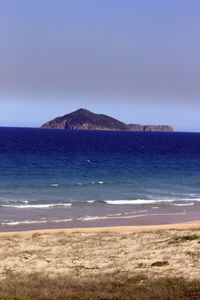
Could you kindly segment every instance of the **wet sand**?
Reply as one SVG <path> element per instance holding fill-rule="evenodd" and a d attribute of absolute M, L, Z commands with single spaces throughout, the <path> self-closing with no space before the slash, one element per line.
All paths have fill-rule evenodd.
<path fill-rule="evenodd" d="M 74 205 L 67 207 L 57 206 L 59 207 L 43 208 L 18 208 L 8 207 L 9 208 L 3 207 L 0 217 L 0 232 L 15 231 L 43 230 L 50 229 L 77 228 L 84 228 L 89 227 L 93 228 L 100 227 L 106 227 L 121 226 L 125 227 L 130 226 L 141 226 L 156 225 L 171 224 L 189 222 L 200 220 L 200 208 L 199 204 L 190 205 L 184 203 L 180 204 L 182 206 L 168 205 L 161 205 L 157 206 L 147 205 L 111 205 L 99 203 L 94 204 Z"/>
<path fill-rule="evenodd" d="M 81 232 L 89 232 L 87 233 L 96 232 L 103 232 L 105 231 L 123 233 L 133 233 L 150 231 L 165 230 L 163 229 L 169 230 L 174 229 L 178 230 L 195 229 L 200 229 L 200 221 L 194 221 L 190 222 L 186 222 L 173 224 L 155 225 L 135 226 L 122 226 L 102 227 L 72 228 L 66 228 L 50 229 L 28 230 L 29 231 L 0 232 L 0 237 L 7 236 L 14 236 L 19 235 L 24 237 L 28 237 L 31 236 L 36 233 L 43 234 L 54 234 L 62 232 L 66 233 Z"/>

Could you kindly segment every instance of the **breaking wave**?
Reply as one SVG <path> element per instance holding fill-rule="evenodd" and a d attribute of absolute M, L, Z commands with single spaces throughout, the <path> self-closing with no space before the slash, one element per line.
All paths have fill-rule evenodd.
<path fill-rule="evenodd" d="M 0 223 L 1 225 L 5 225 L 14 226 L 22 224 L 37 224 L 48 223 L 53 222 L 54 223 L 69 222 L 73 220 L 71 219 L 57 219 L 53 220 L 29 220 L 8 222 L 2 222 Z"/>
<path fill-rule="evenodd" d="M 1 205 L 1 207 L 14 208 L 18 208 L 22 209 L 27 208 L 47 208 L 58 207 L 63 206 L 67 207 L 72 205 L 72 203 L 56 203 L 54 204 L 34 204 L 18 205 L 12 205 L 6 204 Z"/>
<path fill-rule="evenodd" d="M 187 203 L 183 204 L 183 203 L 178 204 L 180 203 L 174 204 L 172 205 L 176 206 L 180 206 L 178 207 L 185 206 L 193 206 L 194 205 L 193 201 L 192 203 Z"/>
<path fill-rule="evenodd" d="M 153 216 L 163 216 L 180 215 L 184 215 L 187 213 L 183 212 L 179 212 L 181 213 L 168 213 L 152 214 L 144 214 L 134 215 L 112 216 L 85 216 L 78 219 L 81 221 L 91 221 L 95 220 L 112 219 L 128 219 L 144 217 Z"/>
<path fill-rule="evenodd" d="M 133 200 L 105 200 L 104 202 L 108 204 L 117 205 L 125 205 L 130 204 L 135 205 L 146 204 L 163 203 L 167 203 L 183 201 L 187 201 L 187 202 L 191 201 L 195 201 L 200 202 L 200 198 L 193 198 L 189 199 L 165 199 L 145 200 L 141 199 Z M 190 202 L 189 206 L 190 205 L 192 205 Z M 188 205 L 187 204 L 184 205 L 187 206 Z"/>

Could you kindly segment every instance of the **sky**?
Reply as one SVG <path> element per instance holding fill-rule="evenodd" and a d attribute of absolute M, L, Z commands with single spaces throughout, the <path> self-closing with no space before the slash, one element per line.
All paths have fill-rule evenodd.
<path fill-rule="evenodd" d="M 97 113 L 104 113 L 127 123 L 156 124 L 167 124 L 172 125 L 176 131 L 200 131 L 199 113 L 200 109 L 200 86 L 199 82 L 200 74 L 200 0 L 63 0 L 0 0 L 0 126 L 18 126 L 37 127 L 55 117 L 66 114 L 79 108 L 85 108 Z"/>

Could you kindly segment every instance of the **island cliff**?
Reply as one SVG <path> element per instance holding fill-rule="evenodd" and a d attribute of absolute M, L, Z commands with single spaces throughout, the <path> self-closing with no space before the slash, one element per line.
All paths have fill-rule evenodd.
<path fill-rule="evenodd" d="M 170 132 L 174 131 L 172 127 L 168 125 L 146 125 L 134 124 L 130 124 L 128 125 L 131 131 L 155 131 L 166 132 Z"/>
<path fill-rule="evenodd" d="M 130 124 L 128 125 L 111 117 L 107 116 L 103 114 L 96 114 L 89 111 L 85 109 L 78 109 L 78 110 L 60 117 L 58 117 L 42 125 L 41 128 L 54 129 L 78 130 L 107 130 L 130 131 L 173 131 L 173 128 L 167 125 L 148 125 Z"/>

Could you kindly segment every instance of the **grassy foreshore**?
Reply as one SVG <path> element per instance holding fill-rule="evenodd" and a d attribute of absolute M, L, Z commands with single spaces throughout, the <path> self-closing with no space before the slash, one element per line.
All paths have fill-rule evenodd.
<path fill-rule="evenodd" d="M 97 228 L 50 230 L 29 232 L 5 233 L 0 233 L 0 275 L 1 279 L 0 286 L 0 300 L 4 297 L 17 297 L 21 299 L 200 299 L 200 222 L 187 223 L 171 225 L 126 227 Z"/>

